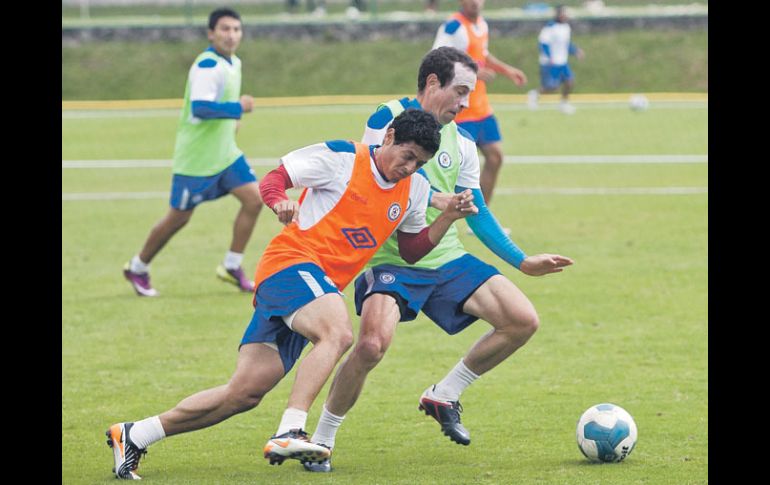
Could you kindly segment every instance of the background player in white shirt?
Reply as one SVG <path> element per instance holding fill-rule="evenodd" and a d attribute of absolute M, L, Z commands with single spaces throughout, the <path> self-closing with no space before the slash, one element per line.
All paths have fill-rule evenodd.
<path fill-rule="evenodd" d="M 568 97 L 574 86 L 574 76 L 568 63 L 569 55 L 574 55 L 579 59 L 584 59 L 584 51 L 571 42 L 571 28 L 569 24 L 565 5 L 560 5 L 556 7 L 554 20 L 549 21 L 541 30 L 538 39 L 539 49 L 540 77 L 541 83 L 539 88 L 528 91 L 528 105 L 530 109 L 537 109 L 538 105 L 539 94 L 555 92 L 561 85 L 561 99 L 560 110 L 567 115 L 575 113 L 575 107 L 568 103 Z"/>

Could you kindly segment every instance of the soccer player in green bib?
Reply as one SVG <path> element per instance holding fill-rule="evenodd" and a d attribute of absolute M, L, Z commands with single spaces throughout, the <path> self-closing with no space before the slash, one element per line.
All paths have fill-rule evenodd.
<path fill-rule="evenodd" d="M 254 285 L 241 269 L 245 247 L 251 235 L 262 206 L 257 179 L 235 141 L 238 124 L 243 113 L 252 112 L 255 100 L 249 95 L 241 95 L 241 61 L 235 54 L 242 37 L 242 26 L 239 13 L 227 8 L 220 8 L 210 13 L 208 25 L 208 36 L 211 46 L 198 56 L 190 69 L 185 91 L 184 104 L 178 126 L 174 153 L 172 182 L 169 211 L 152 229 L 141 251 L 124 266 L 124 275 L 138 295 L 149 297 L 157 296 L 158 292 L 150 283 L 149 264 L 162 248 L 189 220 L 197 204 L 231 194 L 240 201 L 241 207 L 235 220 L 230 248 L 215 272 L 219 278 L 234 285 L 241 291 L 251 293 Z"/>
<path fill-rule="evenodd" d="M 441 381 L 428 387 L 419 399 L 419 408 L 438 421 L 444 434 L 457 444 L 470 445 L 470 435 L 460 421 L 460 394 L 476 379 L 499 364 L 527 342 L 538 328 L 539 320 L 535 308 L 521 290 L 492 266 L 467 253 L 458 237 L 454 224 L 439 243 L 423 258 L 414 265 L 407 265 L 399 255 L 397 242 L 392 238 L 384 244 L 369 263 L 370 267 L 356 279 L 355 303 L 357 314 L 361 316 L 359 335 L 354 348 L 337 370 L 312 441 L 332 449 L 340 425 L 360 394 L 368 373 L 379 363 L 390 344 L 398 321 L 412 321 L 421 310 L 448 334 L 457 334 L 478 319 L 486 320 L 492 327 Z M 484 202 L 479 182 L 480 166 L 475 141 L 466 131 L 456 125 L 454 119 L 461 109 L 468 106 L 468 98 L 476 83 L 477 64 L 466 54 L 452 47 L 440 47 L 431 51 L 423 58 L 418 75 L 418 93 L 415 99 L 405 98 L 384 103 L 369 118 L 363 140 L 367 144 L 380 143 L 394 117 L 408 108 L 422 109 L 435 115 L 442 125 L 440 148 L 422 169 L 436 192 L 425 216 L 429 224 L 440 212 L 440 203 L 449 194 L 471 189 L 479 213 L 465 219 L 482 242 L 495 254 L 524 273 L 533 276 L 559 272 L 574 262 L 570 258 L 555 254 L 526 255 L 505 233 Z M 331 472 L 330 458 L 321 463 L 303 463 L 307 471 Z"/>

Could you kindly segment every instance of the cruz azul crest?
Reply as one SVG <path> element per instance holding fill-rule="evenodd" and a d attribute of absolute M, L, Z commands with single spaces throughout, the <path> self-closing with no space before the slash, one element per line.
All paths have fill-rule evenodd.
<path fill-rule="evenodd" d="M 452 162 L 451 156 L 445 151 L 443 151 L 438 155 L 437 160 L 439 164 L 442 168 L 448 168 L 451 166 Z"/>
<path fill-rule="evenodd" d="M 401 208 L 399 204 L 397 203 L 392 203 L 388 210 L 387 216 L 388 218 L 391 222 L 397 220 L 401 213 Z"/>

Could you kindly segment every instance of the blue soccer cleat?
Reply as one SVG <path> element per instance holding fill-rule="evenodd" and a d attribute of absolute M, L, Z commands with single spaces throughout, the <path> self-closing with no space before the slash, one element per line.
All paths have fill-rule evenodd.
<path fill-rule="evenodd" d="M 433 394 L 433 390 L 436 386 L 430 386 L 423 394 L 420 399 L 418 409 L 422 411 L 427 415 L 433 417 L 441 426 L 442 432 L 453 441 L 459 444 L 466 445 L 470 445 L 470 434 L 461 423 L 460 414 L 463 410 L 459 401 L 446 401 L 435 398 Z"/>

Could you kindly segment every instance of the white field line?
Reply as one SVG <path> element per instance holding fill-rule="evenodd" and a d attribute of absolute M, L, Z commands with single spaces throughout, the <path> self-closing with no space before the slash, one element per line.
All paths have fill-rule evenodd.
<path fill-rule="evenodd" d="M 61 110 L 61 119 L 100 119 L 123 118 L 178 118 L 181 112 L 180 108 L 166 108 L 162 109 L 116 109 L 94 110 Z M 337 114 L 360 113 L 370 114 L 379 101 L 370 104 L 354 105 L 308 106 L 271 107 L 258 107 L 254 110 L 271 111 L 281 111 L 282 113 L 303 114 L 333 113 Z M 708 109 L 708 101 L 660 101 L 651 103 L 648 110 L 679 110 Z M 601 109 L 620 110 L 629 110 L 628 102 L 608 101 L 600 101 L 586 102 L 576 101 L 572 103 L 580 110 L 597 110 Z M 524 100 L 520 103 L 502 103 L 494 104 L 494 109 L 501 112 L 524 111 L 530 111 Z M 538 110 L 547 112 L 558 111 L 560 107 L 559 100 L 550 101 L 544 100 Z"/>
<path fill-rule="evenodd" d="M 374 106 L 386 99 L 398 99 L 405 96 L 412 96 L 414 93 L 404 93 L 396 95 L 336 95 L 285 97 L 256 97 L 254 103 L 256 108 L 268 108 L 277 107 L 281 108 L 352 105 Z M 183 99 L 176 98 L 172 99 L 80 101 L 62 101 L 62 112 L 91 111 L 106 111 L 125 110 L 140 111 L 145 110 L 154 111 L 175 109 L 180 110 L 183 105 Z M 708 104 L 708 93 L 671 93 L 649 92 L 644 94 L 654 106 L 661 102 L 676 103 L 687 103 L 698 102 Z M 627 104 L 632 93 L 572 93 L 571 100 L 575 104 L 608 103 Z M 493 105 L 504 104 L 513 104 L 526 105 L 527 94 L 493 94 L 488 95 Z M 560 96 L 556 94 L 542 96 L 541 102 L 558 102 Z"/>
<path fill-rule="evenodd" d="M 158 109 L 146 110 L 124 109 L 114 109 L 110 110 L 62 110 L 61 119 L 100 119 L 123 118 L 176 118 L 180 116 L 181 109 Z M 332 113 L 337 114 L 361 113 L 369 114 L 378 103 L 364 105 L 312 106 L 277 107 L 263 107 L 254 109 L 279 111 L 283 113 L 304 114 Z M 649 110 L 679 110 L 708 109 L 708 102 L 695 101 L 675 102 L 665 102 L 652 103 Z M 621 110 L 629 110 L 628 102 L 575 102 L 574 105 L 580 110 L 596 110 L 600 109 Z M 500 112 L 523 111 L 530 111 L 525 102 L 520 104 L 495 104 L 495 110 Z M 538 111 L 558 111 L 560 106 L 558 101 L 543 101 Z"/>
<path fill-rule="evenodd" d="M 86 193 L 62 193 L 62 201 L 93 201 L 97 200 L 101 201 L 118 200 L 162 199 L 169 197 L 169 192 L 107 192 L 103 193 L 91 192 Z"/>
<path fill-rule="evenodd" d="M 708 194 L 708 187 L 585 187 L 563 188 L 522 188 L 500 187 L 495 189 L 495 195 L 635 195 L 681 195 Z M 107 192 L 103 193 L 89 192 L 87 193 L 62 193 L 62 201 L 103 201 L 126 200 L 157 199 L 166 199 L 170 196 L 168 192 Z"/>
<path fill-rule="evenodd" d="M 565 155 L 561 156 L 505 156 L 504 163 L 509 164 L 649 164 L 672 163 L 708 163 L 708 155 Z M 153 168 L 170 167 L 172 164 L 171 160 L 62 160 L 62 169 L 142 168 Z M 273 158 L 252 158 L 248 160 L 251 166 L 278 166 L 278 157 Z"/>
<path fill-rule="evenodd" d="M 708 194 L 708 187 L 694 187 L 585 187 L 563 188 L 517 188 L 503 187 L 495 189 L 495 195 L 608 195 L 675 195 Z"/>

